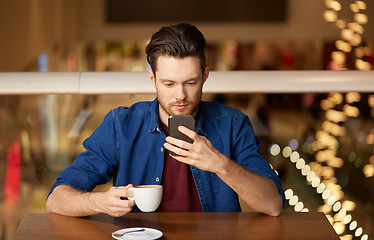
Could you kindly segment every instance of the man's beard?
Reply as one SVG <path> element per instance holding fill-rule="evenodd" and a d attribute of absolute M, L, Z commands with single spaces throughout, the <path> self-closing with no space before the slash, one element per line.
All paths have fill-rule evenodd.
<path fill-rule="evenodd" d="M 200 92 L 198 97 L 193 101 L 189 102 L 185 101 L 175 102 L 171 103 L 162 101 L 162 99 L 158 98 L 159 106 L 165 112 L 170 116 L 175 115 L 191 115 L 194 117 L 195 117 L 198 111 L 202 96 L 202 92 Z M 181 104 L 181 105 L 186 104 L 188 105 L 188 108 L 186 109 L 179 110 L 174 108 L 173 110 L 173 105 L 176 105 Z"/>
<path fill-rule="evenodd" d="M 195 116 L 198 110 L 200 101 L 197 102 L 193 104 L 194 103 L 186 102 L 177 102 L 170 104 L 166 104 L 163 102 L 159 101 L 159 107 L 161 107 L 169 116 L 174 115 L 190 115 Z M 177 109 L 173 109 L 173 105 L 175 105 L 176 104 L 188 104 L 188 108 L 186 109 L 179 110 Z"/>

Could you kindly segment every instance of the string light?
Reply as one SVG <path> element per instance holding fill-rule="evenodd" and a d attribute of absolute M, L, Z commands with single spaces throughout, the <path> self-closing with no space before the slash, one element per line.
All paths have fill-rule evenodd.
<path fill-rule="evenodd" d="M 342 236 L 340 236 L 340 240 L 352 240 L 353 236 L 349 234 Z"/>
<path fill-rule="evenodd" d="M 328 22 L 335 23 L 336 27 L 340 30 L 340 39 L 335 42 L 335 46 L 338 51 L 335 51 L 331 53 L 332 62 L 331 65 L 335 70 L 346 70 L 345 66 L 346 64 L 346 54 L 351 52 L 354 47 L 358 49 L 362 43 L 362 34 L 364 33 L 364 29 L 363 25 L 367 24 L 368 20 L 368 16 L 363 12 L 367 7 L 365 2 L 361 0 L 349 4 L 349 8 L 353 14 L 352 22 L 347 22 L 339 18 L 339 14 L 342 8 L 342 4 L 337 0 L 326 0 L 324 5 L 328 8 L 323 13 L 324 19 Z M 356 69 L 366 71 L 371 70 L 371 64 L 365 61 L 365 55 L 368 56 L 369 54 L 362 55 L 364 54 L 358 53 L 360 54 L 355 54 L 356 59 L 355 64 Z"/>
<path fill-rule="evenodd" d="M 309 212 L 309 210 L 308 208 L 304 208 L 304 203 L 301 201 L 299 201 L 299 197 L 295 194 L 294 193 L 292 189 L 288 189 L 284 192 L 285 194 L 286 200 L 288 200 L 290 205 L 294 207 L 294 211 L 297 212 Z"/>
<path fill-rule="evenodd" d="M 357 92 L 348 92 L 346 95 L 345 99 L 347 103 L 351 103 L 350 104 L 355 102 L 359 102 L 361 99 L 361 95 Z"/>
<path fill-rule="evenodd" d="M 282 152 L 283 156 L 283 157 L 287 158 L 291 156 L 292 152 L 292 149 L 288 146 L 284 148 Z"/>
<path fill-rule="evenodd" d="M 367 144 L 372 145 L 373 145 L 373 154 L 369 159 L 369 163 L 364 166 L 363 168 L 363 172 L 366 178 L 369 178 L 374 177 L 374 127 L 370 132 L 366 138 L 366 140 Z M 368 98 L 368 104 L 371 109 L 371 114 L 373 118 L 374 116 L 374 95 L 369 95 Z"/>
<path fill-rule="evenodd" d="M 368 240 L 369 239 L 367 234 L 364 234 L 361 238 L 361 240 Z"/>
<path fill-rule="evenodd" d="M 341 208 L 341 206 L 342 206 L 340 201 L 336 202 L 335 202 L 333 206 L 333 210 L 334 212 L 338 212 Z"/>
<path fill-rule="evenodd" d="M 361 227 L 357 228 L 357 221 L 353 220 L 352 215 L 347 213 L 347 211 L 353 211 L 356 207 L 356 203 L 350 200 L 340 201 L 343 198 L 344 194 L 341 190 L 340 186 L 336 184 L 336 178 L 333 177 L 334 172 L 332 167 L 322 166 L 315 162 L 311 166 L 319 172 L 321 168 L 325 171 L 320 171 L 329 176 L 322 183 L 320 178 L 316 173 L 304 160 L 297 151 L 294 151 L 288 146 L 282 149 L 283 156 L 288 156 L 291 162 L 295 163 L 296 169 L 301 170 L 301 174 L 306 177 L 307 181 L 312 183 L 312 187 L 315 188 L 317 193 L 322 195 L 322 199 L 325 201 L 325 205 L 320 206 L 318 210 L 324 212 L 329 221 L 338 235 L 342 235 L 346 230 L 347 227 L 351 231 L 355 230 L 354 237 L 358 237 L 362 236 L 361 239 L 368 240 L 368 235 L 363 233 L 363 228 Z M 293 207 L 295 212 L 307 212 L 310 210 L 304 207 L 305 205 L 294 192 L 291 188 L 285 191 L 285 196 L 288 201 L 289 205 Z M 352 235 L 348 234 L 339 237 L 342 239 L 352 239 Z M 337 153 L 335 151 L 331 150 L 323 153 L 329 155 Z M 327 213 L 334 211 L 336 213 L 333 217 Z M 275 146 L 279 146 L 280 145 L 273 144 L 270 150 Z M 281 152 L 279 148 L 278 155 Z"/>
<path fill-rule="evenodd" d="M 275 156 L 279 154 L 281 149 L 280 150 L 280 146 L 277 144 L 272 144 L 270 147 L 270 151 L 271 155 Z"/>
<path fill-rule="evenodd" d="M 355 232 L 355 236 L 358 237 L 362 235 L 363 231 L 362 227 L 358 227 L 360 228 L 357 228 Z"/>
<path fill-rule="evenodd" d="M 359 109 L 351 104 L 362 101 L 362 95 L 356 92 L 350 92 L 344 95 L 340 93 L 330 93 L 327 98 L 322 100 L 320 104 L 321 108 L 326 111 L 326 120 L 322 122 L 320 131 L 317 131 L 312 141 L 307 143 L 311 145 L 312 153 L 315 153 L 315 161 L 307 163 L 294 148 L 296 147 L 286 146 L 282 151 L 278 144 L 271 144 L 270 151 L 273 156 L 281 154 L 290 160 L 306 179 L 307 183 L 311 185 L 321 197 L 325 204 L 321 206 L 317 210 L 324 212 L 331 224 L 342 239 L 360 238 L 362 240 L 368 240 L 369 237 L 353 218 L 352 214 L 348 213 L 355 210 L 356 204 L 354 201 L 344 200 L 344 193 L 338 184 L 335 175 L 335 168 L 341 168 L 344 164 L 344 160 L 337 156 L 339 144 L 337 136 L 345 136 L 347 130 L 343 127 L 348 118 L 354 118 L 358 117 L 360 113 Z M 309 211 L 303 202 L 300 201 L 298 196 L 294 194 L 292 190 L 288 188 L 286 198 L 295 211 Z M 374 177 L 374 155 L 369 158 L 369 163 L 363 166 L 363 170 L 366 177 Z M 356 168 L 360 167 L 363 161 L 355 152 L 351 152 L 348 156 L 349 162 L 353 163 Z M 365 139 L 368 144 L 374 144 L 374 128 Z M 373 110 L 374 106 L 374 95 L 368 95 L 368 104 Z M 350 231 L 354 234 L 349 234 L 345 231 Z M 339 111 L 334 108 L 343 109 Z M 364 52 L 364 47 L 360 51 Z M 329 213 L 334 215 L 333 217 Z"/>
<path fill-rule="evenodd" d="M 349 226 L 349 230 L 353 231 L 354 230 L 357 228 L 357 222 L 356 221 L 352 221 Z"/>
<path fill-rule="evenodd" d="M 318 209 L 322 211 L 326 214 L 332 211 L 336 213 L 334 217 L 329 219 L 336 232 L 341 236 L 345 231 L 345 226 L 349 227 L 351 231 L 355 229 L 354 237 L 368 238 L 367 234 L 363 235 L 363 228 L 357 229 L 357 222 L 353 220 L 353 216 L 346 211 L 353 211 L 357 205 L 352 201 L 346 200 L 342 202 L 340 200 L 345 196 L 337 183 L 330 180 L 334 179 L 334 168 L 338 168 L 342 167 L 344 163 L 343 159 L 336 156 L 337 152 L 337 148 L 332 148 L 334 141 L 338 136 L 345 136 L 346 130 L 337 124 L 344 123 L 350 117 L 358 117 L 360 113 L 359 109 L 351 104 L 361 101 L 361 95 L 356 92 L 350 92 L 345 95 L 345 105 L 342 94 L 334 93 L 329 94 L 328 98 L 321 101 L 321 106 L 324 106 L 326 120 L 322 122 L 321 127 L 322 130 L 316 133 L 316 146 L 313 148 L 317 151 L 315 155 L 316 161 L 314 168 L 318 167 L 318 171 L 325 184 L 325 185 L 315 183 L 317 193 L 321 194 L 325 204 Z M 356 167 L 360 167 L 362 160 L 354 153 L 349 154 L 349 160 L 354 163 Z M 374 166 L 366 165 L 363 169 L 367 176 L 374 175 Z M 374 135 L 369 134 L 366 139 L 369 144 L 372 138 L 374 143 Z M 343 105 L 343 111 L 339 111 L 334 109 L 338 105 Z M 353 235 L 344 235 L 346 239 L 352 239 Z M 374 98 L 369 97 L 368 101 L 372 101 L 374 106 Z M 326 163 L 328 166 L 321 166 L 322 163 Z"/>

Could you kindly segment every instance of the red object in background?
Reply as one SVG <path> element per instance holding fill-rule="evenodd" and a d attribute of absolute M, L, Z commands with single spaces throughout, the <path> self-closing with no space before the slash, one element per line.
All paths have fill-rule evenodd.
<path fill-rule="evenodd" d="M 367 57 L 367 61 L 371 64 L 374 64 L 374 54 L 372 54 Z"/>
<path fill-rule="evenodd" d="M 292 66 L 294 63 L 294 56 L 290 53 L 283 53 L 282 56 L 282 61 L 285 65 L 290 66 Z"/>
<path fill-rule="evenodd" d="M 304 94 L 303 97 L 303 101 L 304 105 L 308 107 L 312 107 L 314 103 L 314 95 L 309 93 L 310 94 Z"/>
<path fill-rule="evenodd" d="M 11 205 L 12 205 L 18 201 L 20 197 L 20 178 L 21 156 L 21 144 L 19 139 L 18 139 L 13 142 L 13 144 L 8 148 L 7 157 L 6 175 L 4 189 L 5 198 L 5 202 Z"/>

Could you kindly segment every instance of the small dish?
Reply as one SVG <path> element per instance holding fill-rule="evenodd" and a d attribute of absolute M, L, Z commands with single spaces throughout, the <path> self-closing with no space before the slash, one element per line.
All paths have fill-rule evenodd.
<path fill-rule="evenodd" d="M 140 227 L 136 227 L 134 228 L 127 228 L 118 230 L 112 233 L 112 237 L 115 239 L 122 240 L 139 240 L 137 239 L 151 240 L 160 238 L 163 234 L 162 232 L 156 229 Z M 119 237 L 115 236 L 115 234 L 124 234 L 123 236 Z M 139 229 L 144 229 L 144 231 L 138 231 L 136 230 L 141 230 Z"/>

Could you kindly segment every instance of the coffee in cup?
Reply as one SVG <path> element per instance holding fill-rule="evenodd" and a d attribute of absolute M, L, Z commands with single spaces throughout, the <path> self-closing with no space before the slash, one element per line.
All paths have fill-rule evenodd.
<path fill-rule="evenodd" d="M 133 192 L 133 197 L 128 197 L 129 200 L 134 200 L 138 208 L 143 212 L 152 212 L 156 210 L 159 206 L 161 202 L 163 190 L 163 186 L 161 185 L 140 185 L 128 189 L 128 190 Z"/>

